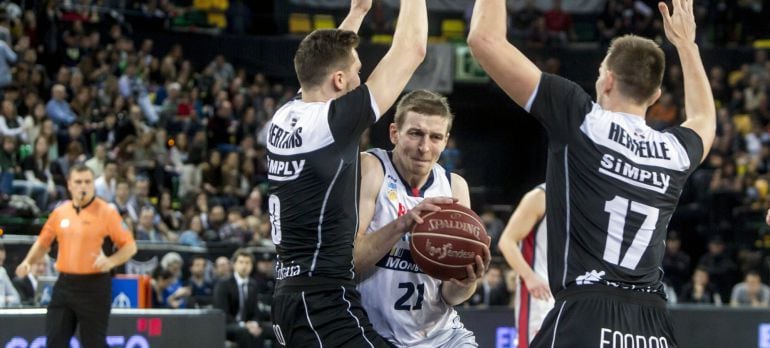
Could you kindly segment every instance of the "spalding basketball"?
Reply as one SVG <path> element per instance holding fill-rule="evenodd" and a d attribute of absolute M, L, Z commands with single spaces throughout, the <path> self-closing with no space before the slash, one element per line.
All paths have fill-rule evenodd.
<path fill-rule="evenodd" d="M 421 216 L 423 223 L 413 225 L 410 240 L 411 256 L 423 272 L 437 279 L 446 280 L 453 278 L 460 280 L 467 278 L 466 265 L 475 263 L 475 255 L 484 256 L 484 250 L 489 248 L 490 239 L 480 218 L 475 212 L 461 205 L 456 204 L 442 205 L 442 210 L 435 212 L 429 212 Z"/>

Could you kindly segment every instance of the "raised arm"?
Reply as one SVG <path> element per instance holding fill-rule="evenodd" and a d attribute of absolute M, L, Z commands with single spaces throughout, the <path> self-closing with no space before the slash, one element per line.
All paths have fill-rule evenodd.
<path fill-rule="evenodd" d="M 551 295 L 548 283 L 531 268 L 524 258 L 517 244 L 527 237 L 539 220 L 541 220 L 545 213 L 545 192 L 538 188 L 529 192 L 525 195 L 509 220 L 501 236 L 498 246 L 499 249 L 510 266 L 516 271 L 523 280 L 529 291 L 535 298 L 545 300 L 551 297 Z"/>
<path fill-rule="evenodd" d="M 506 7 L 505 0 L 476 0 L 472 17 L 470 31 L 467 42 L 474 57 L 493 80 L 519 105 L 524 107 L 537 87 L 542 73 L 537 66 L 515 47 L 506 40 Z"/>
<path fill-rule="evenodd" d="M 370 9 L 372 5 L 372 0 L 352 0 L 350 10 L 346 17 L 340 25 L 338 29 L 352 31 L 357 33 L 359 30 L 364 18 Z"/>
<path fill-rule="evenodd" d="M 422 62 L 426 54 L 428 26 L 426 5 L 425 0 L 401 0 L 400 11 L 392 45 L 389 50 L 375 68 L 366 83 L 374 97 L 381 113 L 385 113 L 389 109 L 399 96 L 417 68 Z"/>
<path fill-rule="evenodd" d="M 679 55 L 684 78 L 685 100 L 685 109 L 687 120 L 681 125 L 695 131 L 700 137 L 703 143 L 703 156 L 701 161 L 705 160 L 715 138 L 716 124 L 716 109 L 708 78 L 701 59 L 698 46 L 695 42 L 696 27 L 693 10 L 693 0 L 673 0 L 673 16 L 664 2 L 659 3 L 659 9 L 663 18 L 665 32 L 667 37 L 676 48 Z"/>

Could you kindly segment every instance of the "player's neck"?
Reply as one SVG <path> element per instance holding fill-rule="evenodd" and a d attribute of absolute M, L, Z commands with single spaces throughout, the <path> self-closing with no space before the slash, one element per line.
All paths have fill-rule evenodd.
<path fill-rule="evenodd" d="M 648 107 L 644 105 L 640 105 L 622 100 L 607 98 L 602 104 L 602 108 L 608 111 L 633 115 L 645 119 L 647 108 Z"/>
<path fill-rule="evenodd" d="M 344 94 L 339 91 L 335 91 L 332 87 L 326 86 L 317 87 L 308 89 L 302 88 L 301 92 L 302 94 L 302 101 L 306 103 L 317 103 L 315 102 L 325 103 L 330 100 L 335 99 L 339 97 Z"/>

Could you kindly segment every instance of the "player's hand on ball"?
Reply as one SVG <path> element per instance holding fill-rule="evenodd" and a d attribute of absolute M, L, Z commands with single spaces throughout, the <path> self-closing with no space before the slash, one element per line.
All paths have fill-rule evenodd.
<path fill-rule="evenodd" d="M 457 199 L 449 197 L 431 197 L 425 199 L 405 214 L 404 217 L 406 223 L 406 227 L 409 228 L 415 223 L 420 224 L 425 221 L 420 216 L 427 212 L 431 212 L 440 211 L 441 207 L 438 205 L 445 204 L 450 204 L 455 203 Z"/>
<path fill-rule="evenodd" d="M 460 280 L 453 278 L 449 280 L 456 286 L 463 288 L 468 288 L 474 285 L 478 280 L 482 279 L 489 263 L 490 257 L 488 249 L 486 249 L 484 259 L 481 255 L 476 255 L 475 260 L 475 265 L 471 264 L 466 266 L 467 276 L 464 280 Z"/>
<path fill-rule="evenodd" d="M 113 264 L 112 260 L 105 256 L 104 254 L 100 254 L 94 262 L 93 267 L 104 273 L 109 272 L 115 265 Z"/>
<path fill-rule="evenodd" d="M 537 274 L 533 272 L 531 276 L 523 278 L 528 290 L 529 290 L 530 294 L 537 299 L 543 300 L 547 300 L 552 297 L 549 286 L 545 280 Z"/>

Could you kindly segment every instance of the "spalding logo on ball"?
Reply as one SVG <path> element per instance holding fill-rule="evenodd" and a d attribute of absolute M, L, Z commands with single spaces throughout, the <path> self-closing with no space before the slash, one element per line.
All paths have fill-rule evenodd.
<path fill-rule="evenodd" d="M 480 218 L 475 212 L 461 205 L 456 204 L 441 205 L 442 210 L 435 212 L 429 212 L 421 216 L 423 223 L 413 225 L 411 232 L 410 245 L 412 257 L 423 272 L 435 278 L 446 280 L 453 278 L 460 280 L 467 278 L 466 266 L 470 264 L 474 266 L 476 254 L 484 257 L 484 250 L 489 248 L 490 239 Z"/>

